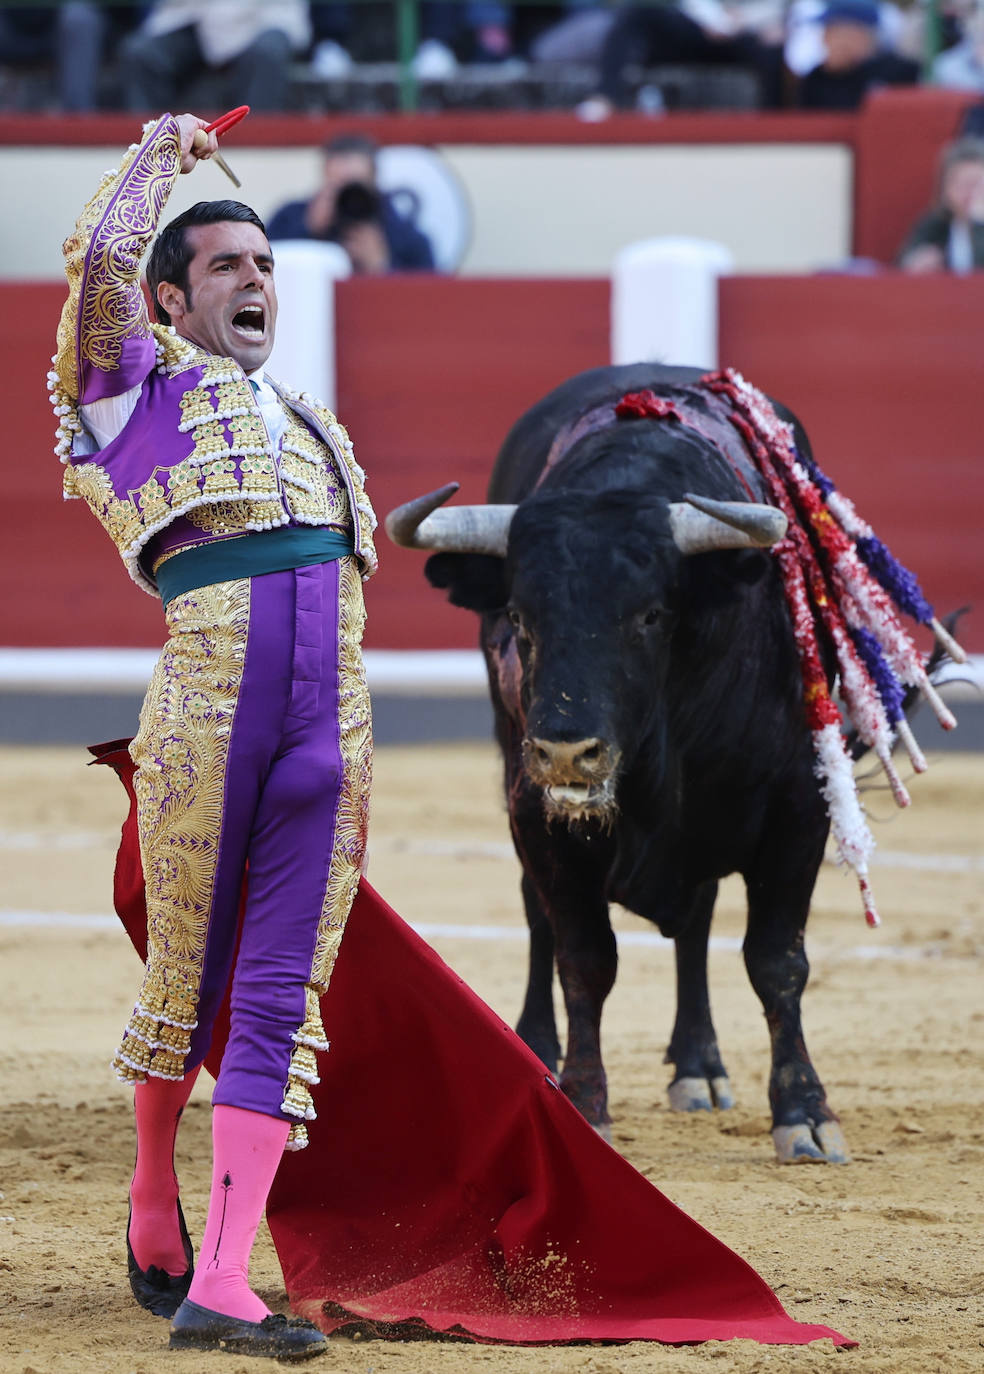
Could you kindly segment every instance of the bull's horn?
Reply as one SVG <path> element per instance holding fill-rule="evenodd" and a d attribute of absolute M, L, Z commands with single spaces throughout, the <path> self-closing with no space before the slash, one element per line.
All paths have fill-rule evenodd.
<path fill-rule="evenodd" d="M 686 493 L 683 502 L 669 503 L 669 513 L 671 530 L 675 543 L 682 553 L 688 555 L 715 550 L 739 548 L 767 548 L 785 537 L 788 523 L 782 511 L 769 505 L 739 502 L 726 502 Z"/>
<path fill-rule="evenodd" d="M 386 516 L 385 527 L 390 539 L 399 546 L 427 550 L 461 553 L 479 553 L 505 557 L 510 524 L 516 509 L 516 505 L 489 505 L 467 506 L 439 509 L 458 489 L 459 483 L 452 482 L 437 490 L 397 507 Z"/>

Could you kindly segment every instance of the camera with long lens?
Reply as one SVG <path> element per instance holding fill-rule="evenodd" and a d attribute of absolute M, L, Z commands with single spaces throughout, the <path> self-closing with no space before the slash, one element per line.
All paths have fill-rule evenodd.
<path fill-rule="evenodd" d="M 332 234 L 336 237 L 352 226 L 369 222 L 377 222 L 381 219 L 382 199 L 380 192 L 367 182 L 354 181 L 341 186 L 336 196 L 334 219 L 331 228 Z"/>

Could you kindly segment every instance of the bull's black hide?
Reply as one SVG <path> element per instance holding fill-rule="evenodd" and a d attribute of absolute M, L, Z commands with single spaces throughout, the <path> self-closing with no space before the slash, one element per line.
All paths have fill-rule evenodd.
<path fill-rule="evenodd" d="M 761 481 L 692 370 L 639 365 L 597 369 L 567 381 L 520 418 L 503 445 L 489 485 L 488 502 L 516 504 L 505 556 L 439 552 L 428 560 L 427 575 L 454 603 L 478 611 L 506 777 L 506 794 L 531 936 L 529 983 L 518 1031 L 551 1069 L 560 1056 L 550 985 L 556 961 L 570 1023 L 561 1086 L 588 1119 L 603 1129 L 610 1120 L 599 1036 L 602 1005 L 615 979 L 617 956 L 608 903 L 619 902 L 675 939 L 678 1000 L 667 1057 L 675 1069 L 670 1102 L 685 1109 L 731 1106 L 731 1091 L 711 1020 L 706 977 L 707 940 L 719 878 L 741 873 L 749 896 L 744 960 L 772 1036 L 770 1099 L 780 1158 L 844 1159 L 844 1142 L 804 1043 L 799 1002 L 809 974 L 803 933 L 828 827 L 804 714 L 798 656 L 774 558 L 768 551 L 747 548 L 683 556 L 671 536 L 668 507 L 690 493 L 728 501 L 767 501 Z M 698 427 L 657 419 L 615 419 L 618 398 L 643 388 L 679 402 Z M 794 416 L 776 407 L 794 425 L 801 452 L 808 443 Z"/>

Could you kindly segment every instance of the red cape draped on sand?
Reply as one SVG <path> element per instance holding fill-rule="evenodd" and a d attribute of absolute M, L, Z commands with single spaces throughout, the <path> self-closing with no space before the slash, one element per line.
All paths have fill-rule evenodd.
<path fill-rule="evenodd" d="M 586 1124 L 525 1045 L 363 880 L 322 1010 L 332 1049 L 324 1060 L 309 1148 L 283 1157 L 266 1212 L 292 1306 L 329 1331 L 347 1327 L 400 1338 L 438 1333 L 467 1339 L 519 1343 L 646 1339 L 672 1343 L 749 1338 L 763 1343 L 800 1344 L 827 1337 L 839 1345 L 855 1344 L 828 1328 L 794 1322 L 753 1269 L 669 1201 Z M 146 950 L 146 917 L 132 787 L 132 765 L 123 740 L 90 751 L 117 771 L 132 801 L 116 863 L 115 907 L 142 958 Z M 228 1022 L 220 1021 L 206 1065 L 213 1070 L 220 1059 Z"/>

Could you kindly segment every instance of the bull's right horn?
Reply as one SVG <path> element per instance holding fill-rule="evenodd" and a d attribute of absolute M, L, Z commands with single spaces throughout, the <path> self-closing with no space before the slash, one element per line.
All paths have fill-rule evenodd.
<path fill-rule="evenodd" d="M 670 526 L 674 541 L 681 552 L 687 555 L 715 550 L 737 548 L 766 548 L 780 541 L 786 534 L 788 523 L 782 510 L 765 504 L 715 500 L 687 493 L 683 502 L 674 502 L 669 505 Z"/>
<path fill-rule="evenodd" d="M 505 557 L 510 524 L 516 509 L 516 505 L 488 505 L 466 506 L 439 509 L 458 489 L 459 483 L 453 482 L 435 491 L 410 501 L 392 510 L 385 518 L 385 528 L 390 539 L 399 546 L 424 550 L 461 553 L 477 553 Z"/>

